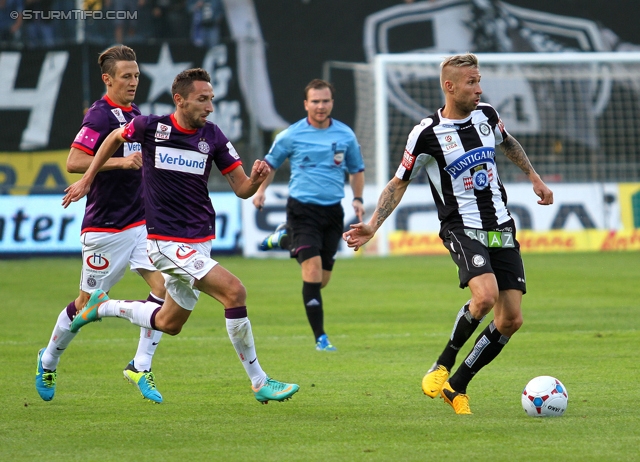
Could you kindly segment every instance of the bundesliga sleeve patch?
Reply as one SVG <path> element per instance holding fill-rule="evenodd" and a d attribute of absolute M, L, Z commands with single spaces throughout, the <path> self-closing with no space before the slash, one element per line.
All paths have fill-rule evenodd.
<path fill-rule="evenodd" d="M 90 128 L 85 126 L 79 131 L 74 140 L 74 143 L 81 145 L 93 151 L 99 138 L 99 133 L 94 130 Z"/>
<path fill-rule="evenodd" d="M 410 170 L 411 170 L 415 162 L 416 158 L 416 157 L 407 150 L 405 149 L 402 160 L 402 165 L 405 169 Z"/>
<path fill-rule="evenodd" d="M 122 137 L 126 139 L 127 140 L 131 140 L 135 132 L 135 129 L 133 125 L 133 122 L 128 122 L 124 127 L 122 133 Z"/>

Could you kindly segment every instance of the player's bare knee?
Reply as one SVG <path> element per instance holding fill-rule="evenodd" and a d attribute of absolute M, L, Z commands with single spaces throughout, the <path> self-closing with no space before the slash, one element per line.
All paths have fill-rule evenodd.
<path fill-rule="evenodd" d="M 503 335 L 510 337 L 519 330 L 523 323 L 523 319 L 521 315 L 516 317 L 504 318 L 495 318 L 494 323 L 499 332 Z"/>
<path fill-rule="evenodd" d="M 227 307 L 233 307 L 242 306 L 246 304 L 246 299 L 247 293 L 245 287 L 239 279 L 235 279 L 232 283 L 228 285 L 225 291 L 223 304 Z"/>
<path fill-rule="evenodd" d="M 165 330 L 164 332 L 169 335 L 171 336 L 175 336 L 179 334 L 181 331 L 181 327 L 177 327 L 179 328 L 170 328 Z"/>
<path fill-rule="evenodd" d="M 475 293 L 473 294 L 472 303 L 470 310 L 475 319 L 479 319 L 484 316 L 485 316 L 490 312 L 497 302 L 498 298 L 497 292 L 495 295 L 490 292 L 484 292 L 477 295 Z"/>
<path fill-rule="evenodd" d="M 177 335 L 181 332 L 182 328 L 182 324 L 174 323 L 171 323 L 163 325 L 161 330 L 165 333 L 172 336 L 176 336 Z"/>
<path fill-rule="evenodd" d="M 512 320 L 511 325 L 512 332 L 514 332 L 514 333 L 520 329 L 523 324 L 523 318 L 520 316 Z"/>

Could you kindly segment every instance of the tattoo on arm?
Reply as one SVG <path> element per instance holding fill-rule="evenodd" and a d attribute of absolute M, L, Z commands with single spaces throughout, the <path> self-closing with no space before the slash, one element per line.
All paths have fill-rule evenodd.
<path fill-rule="evenodd" d="M 518 141 L 512 136 L 508 136 L 501 145 L 501 146 L 506 157 L 508 158 L 516 165 L 528 176 L 534 170 L 524 150 Z"/>
<path fill-rule="evenodd" d="M 395 198 L 396 186 L 390 182 L 383 191 L 380 198 L 376 212 L 377 211 L 378 216 L 375 224 L 376 228 L 379 228 L 385 220 L 386 220 L 396 207 L 399 201 Z"/>
<path fill-rule="evenodd" d="M 233 172 L 230 172 L 228 176 L 230 183 L 235 183 L 236 180 Z"/>

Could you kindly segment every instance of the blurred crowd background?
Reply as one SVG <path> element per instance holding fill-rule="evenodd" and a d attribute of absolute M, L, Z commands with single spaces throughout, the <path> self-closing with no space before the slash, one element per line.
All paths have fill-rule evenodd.
<path fill-rule="evenodd" d="M 113 43 L 142 44 L 153 44 L 161 40 L 189 43 L 198 47 L 211 47 L 219 43 L 223 34 L 224 12 L 221 0 L 7 0 L 0 0 L 0 47 L 23 48 L 46 48 L 81 43 L 108 45 Z M 75 18 L 82 16 L 82 11 L 87 11 L 86 20 L 55 20 L 61 16 Z M 105 20 L 107 13 L 112 12 L 113 20 Z"/>

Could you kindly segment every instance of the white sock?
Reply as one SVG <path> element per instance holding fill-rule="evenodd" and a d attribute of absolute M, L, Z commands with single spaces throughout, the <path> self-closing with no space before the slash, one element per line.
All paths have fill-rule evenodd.
<path fill-rule="evenodd" d="M 44 369 L 52 370 L 56 370 L 61 356 L 64 351 L 78 333 L 72 333 L 69 329 L 71 321 L 67 313 L 67 309 L 65 307 L 59 315 L 50 340 L 46 349 L 42 356 L 42 365 Z"/>
<path fill-rule="evenodd" d="M 132 323 L 141 327 L 152 329 L 151 318 L 154 312 L 161 306 L 157 303 L 144 301 L 132 301 L 114 300 L 110 300 L 100 305 L 98 309 L 98 315 L 100 318 L 105 317 L 119 317 L 128 319 Z"/>
<path fill-rule="evenodd" d="M 246 317 L 238 319 L 226 319 L 226 325 L 229 337 L 252 383 L 252 386 L 256 389 L 263 385 L 266 380 L 267 376 L 261 367 L 257 358 L 251 326 L 249 319 Z"/>
<path fill-rule="evenodd" d="M 162 332 L 144 327 L 141 327 L 140 334 L 140 338 L 136 354 L 134 358 L 134 367 L 139 371 L 150 371 L 153 356 L 156 350 L 162 336 Z"/>
<path fill-rule="evenodd" d="M 158 345 L 162 336 L 162 332 L 146 328 L 141 326 L 140 337 L 136 354 L 134 358 L 134 367 L 140 371 L 150 371 L 152 366 L 152 360 Z M 154 302 L 160 305 L 164 304 L 164 299 L 157 296 L 151 291 L 146 301 Z"/>

